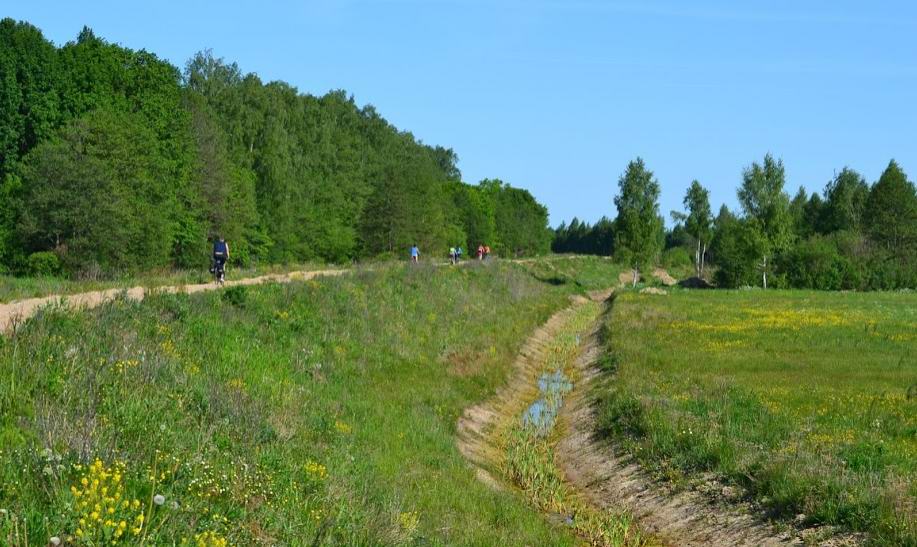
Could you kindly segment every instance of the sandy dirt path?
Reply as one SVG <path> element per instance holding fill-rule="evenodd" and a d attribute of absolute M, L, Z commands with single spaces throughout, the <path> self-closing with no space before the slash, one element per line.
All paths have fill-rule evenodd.
<path fill-rule="evenodd" d="M 0 333 L 10 332 L 19 324 L 33 316 L 43 307 L 51 305 L 62 305 L 72 309 L 90 309 L 123 296 L 133 300 L 143 300 L 148 294 L 165 293 L 195 293 L 215 290 L 226 287 L 253 285 L 273 282 L 280 283 L 309 280 L 318 277 L 338 276 L 350 272 L 350 269 L 325 269 L 310 271 L 297 271 L 284 274 L 271 274 L 255 277 L 226 281 L 222 287 L 216 283 L 192 284 L 146 288 L 139 286 L 128 288 L 120 288 L 86 292 L 67 295 L 57 295 L 19 300 L 0 305 Z"/>
<path fill-rule="evenodd" d="M 18 325 L 36 314 L 41 308 L 51 305 L 64 305 L 72 309 L 91 309 L 124 295 L 127 299 L 143 300 L 147 294 L 162 293 L 194 293 L 241 285 L 254 285 L 272 282 L 281 283 L 296 281 L 303 281 L 319 277 L 337 276 L 354 271 L 350 268 L 343 269 L 327 269 L 307 271 L 296 271 L 283 274 L 269 274 L 261 276 L 226 281 L 223 288 L 215 283 L 189 284 L 148 288 L 137 286 L 129 288 L 117 288 L 62 295 L 58 294 L 19 300 L 0 304 L 0 334 L 8 333 Z M 577 254 L 552 257 L 546 260 L 563 260 L 579 258 Z M 509 259 L 508 262 L 521 264 L 545 259 Z M 459 266 L 469 266 L 476 261 L 469 259 L 459 263 Z M 437 267 L 448 266 L 449 262 L 439 262 L 435 261 L 431 263 Z"/>

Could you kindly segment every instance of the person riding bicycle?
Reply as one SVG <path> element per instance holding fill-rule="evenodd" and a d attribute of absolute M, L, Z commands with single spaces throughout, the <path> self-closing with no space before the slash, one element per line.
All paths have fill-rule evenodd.
<path fill-rule="evenodd" d="M 225 265 L 230 255 L 228 244 L 222 236 L 218 236 L 214 241 L 212 259 L 213 257 L 213 273 L 219 276 L 221 282 L 222 280 L 225 269 Z"/>

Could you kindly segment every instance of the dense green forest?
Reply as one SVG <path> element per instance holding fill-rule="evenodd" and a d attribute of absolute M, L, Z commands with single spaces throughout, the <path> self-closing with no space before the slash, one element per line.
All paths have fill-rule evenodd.
<path fill-rule="evenodd" d="M 546 210 L 527 192 L 490 179 L 474 186 L 462 182 L 454 150 L 428 146 L 390 124 L 371 106 L 360 107 L 342 90 L 319 97 L 303 93 L 283 82 L 265 82 L 206 51 L 196 54 L 182 70 L 144 50 L 136 51 L 105 41 L 85 27 L 75 40 L 57 48 L 30 24 L 5 18 L 0 24 L 0 272 L 99 275 L 166 267 L 199 267 L 206 263 L 210 238 L 222 233 L 231 243 L 235 260 L 249 262 L 342 261 L 403 252 L 416 242 L 428 256 L 445 255 L 448 246 L 488 244 L 503 256 L 546 253 L 551 239 Z"/>
<path fill-rule="evenodd" d="M 639 269 L 657 261 L 669 266 L 693 265 L 696 275 L 710 278 L 722 287 L 760 286 L 859 290 L 917 288 L 917 188 L 893 159 L 876 182 L 871 185 L 855 170 L 845 167 L 826 184 L 823 192 L 809 195 L 802 186 L 792 199 L 785 190 L 786 180 L 783 162 L 767 154 L 762 163 L 755 162 L 744 170 L 737 196 L 742 212 L 736 213 L 723 206 L 713 215 L 707 190 L 695 179 L 684 196 L 684 211 L 672 212 L 674 227 L 665 232 L 658 205 L 659 184 L 640 159 L 630 164 L 619 182 L 618 215 L 614 220 L 603 218 L 593 225 L 574 219 L 557 227 L 552 247 L 554 251 L 615 256 Z"/>

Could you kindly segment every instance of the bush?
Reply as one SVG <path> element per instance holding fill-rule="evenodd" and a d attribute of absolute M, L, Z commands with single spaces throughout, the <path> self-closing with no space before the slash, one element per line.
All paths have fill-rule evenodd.
<path fill-rule="evenodd" d="M 233 306 L 240 308 L 244 308 L 246 305 L 248 296 L 246 287 L 242 286 L 234 286 L 226 289 L 222 295 L 222 300 Z"/>
<path fill-rule="evenodd" d="M 59 258 L 54 252 L 48 251 L 34 252 L 27 258 L 26 269 L 28 274 L 32 276 L 41 277 L 52 277 L 61 274 L 62 266 Z"/>
<path fill-rule="evenodd" d="M 850 260 L 842 255 L 837 243 L 833 238 L 816 235 L 798 243 L 780 258 L 780 269 L 786 278 L 786 282 L 789 287 L 823 290 L 837 290 L 845 288 L 851 288 L 851 267 Z"/>
<path fill-rule="evenodd" d="M 693 257 L 685 247 L 680 246 L 666 249 L 662 254 L 660 262 L 663 267 L 670 270 L 681 269 L 692 269 L 694 265 Z"/>
<path fill-rule="evenodd" d="M 762 256 L 762 243 L 754 229 L 745 222 L 739 221 L 732 221 L 717 233 L 711 245 L 711 252 L 718 267 L 714 278 L 719 286 L 727 288 L 736 288 L 746 286 L 761 286 L 761 275 L 758 264 Z"/>

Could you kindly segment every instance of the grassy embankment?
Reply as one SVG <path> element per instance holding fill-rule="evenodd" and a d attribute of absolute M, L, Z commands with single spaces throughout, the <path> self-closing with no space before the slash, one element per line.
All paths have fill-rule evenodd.
<path fill-rule="evenodd" d="M 29 321 L 14 337 L 0 338 L 0 536 L 5 543 L 45 544 L 52 535 L 94 545 L 112 543 L 116 536 L 124 543 L 171 544 L 186 540 L 200 545 L 241 544 L 574 544 L 570 531 L 548 523 L 518 495 L 493 491 L 478 481 L 455 447 L 455 422 L 464 407 L 491 395 L 504 381 L 519 347 L 534 327 L 567 303 L 568 293 L 609 284 L 618 270 L 605 260 L 577 259 L 550 265 L 475 264 L 465 268 L 391 267 L 320 281 L 230 289 L 209 294 L 153 296 L 142 303 L 118 301 L 86 313 L 49 310 Z M 565 275 L 566 284 L 547 283 L 534 278 L 531 269 Z"/>
<path fill-rule="evenodd" d="M 738 483 L 777 515 L 794 519 L 800 513 L 808 524 L 835 524 L 864 533 L 877 544 L 916 544 L 917 536 L 917 295 L 910 293 L 830 293 L 757 291 L 675 291 L 668 297 L 645 296 L 630 292 L 618 296 L 609 319 L 609 353 L 605 365 L 612 373 L 599 391 L 600 432 L 616 439 L 652 469 L 677 482 L 698 472 L 713 471 L 731 483 Z"/>

